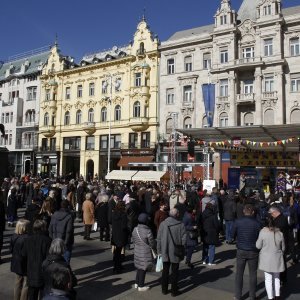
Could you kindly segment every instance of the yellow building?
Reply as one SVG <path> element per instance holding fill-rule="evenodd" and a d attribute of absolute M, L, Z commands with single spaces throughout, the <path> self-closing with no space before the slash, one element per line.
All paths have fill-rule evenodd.
<path fill-rule="evenodd" d="M 79 65 L 74 64 L 72 58 L 61 55 L 56 44 L 52 49 L 47 64 L 43 70 L 39 130 L 39 142 L 40 150 L 37 155 L 38 173 L 45 176 L 68 175 L 76 176 L 81 175 L 86 177 L 98 174 L 100 178 L 105 176 L 109 170 L 130 168 L 128 162 L 148 162 L 155 159 L 158 125 L 158 96 L 159 54 L 158 50 L 159 40 L 150 31 L 144 19 L 138 25 L 133 41 L 130 45 L 121 48 L 115 47 L 109 50 L 84 56 Z"/>

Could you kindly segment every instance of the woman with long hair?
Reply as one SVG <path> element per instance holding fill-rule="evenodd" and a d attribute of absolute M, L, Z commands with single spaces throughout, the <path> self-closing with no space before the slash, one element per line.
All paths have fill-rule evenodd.
<path fill-rule="evenodd" d="M 51 219 L 52 214 L 51 209 L 51 205 L 50 201 L 45 200 L 42 205 L 41 209 L 39 213 L 38 218 L 39 219 L 43 220 L 47 224 L 47 228 L 48 230 L 49 226 Z"/>
<path fill-rule="evenodd" d="M 285 247 L 284 238 L 282 233 L 279 229 L 275 227 L 273 219 L 270 218 L 268 226 L 264 227 L 260 232 L 256 245 L 257 248 L 260 249 L 259 260 L 259 269 L 264 271 L 265 279 L 265 285 L 268 297 L 268 299 L 279 299 L 280 295 L 280 273 L 284 271 L 285 269 L 283 253 L 285 251 Z"/>

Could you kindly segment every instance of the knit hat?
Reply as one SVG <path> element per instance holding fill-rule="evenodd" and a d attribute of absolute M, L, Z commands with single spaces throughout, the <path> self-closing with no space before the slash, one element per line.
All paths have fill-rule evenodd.
<path fill-rule="evenodd" d="M 148 215 L 144 213 L 141 213 L 138 218 L 138 222 L 142 224 L 146 224 L 148 220 Z"/>

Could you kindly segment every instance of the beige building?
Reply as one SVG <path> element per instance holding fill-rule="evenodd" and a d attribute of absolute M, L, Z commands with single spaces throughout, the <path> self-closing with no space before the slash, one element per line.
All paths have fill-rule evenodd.
<path fill-rule="evenodd" d="M 210 83 L 215 85 L 215 100 L 213 122 L 212 127 L 264 125 L 299 123 L 300 115 L 300 6 L 283 9 L 281 0 L 244 0 L 238 12 L 234 11 L 229 0 L 221 0 L 215 15 L 213 24 L 197 28 L 177 32 L 161 44 L 160 49 L 161 56 L 160 81 L 160 133 L 161 141 L 167 139 L 172 127 L 171 111 L 177 113 L 177 128 L 199 128 L 208 126 L 202 91 L 203 84 Z M 187 161 L 187 148 L 180 150 L 178 161 Z M 161 160 L 167 160 L 168 150 L 166 146 L 161 155 Z"/>
<path fill-rule="evenodd" d="M 101 177 L 105 176 L 109 170 L 122 168 L 126 169 L 130 168 L 128 162 L 145 162 L 155 160 L 156 150 L 158 119 L 158 70 L 159 56 L 158 49 L 159 41 L 157 37 L 153 36 L 144 18 L 138 25 L 131 44 L 124 47 L 113 47 L 112 49 L 84 56 L 79 65 L 75 65 L 70 57 L 65 57 L 60 54 L 57 45 L 52 48 L 50 57 L 46 66 L 43 71 L 39 134 L 39 145 L 41 149 L 37 156 L 38 173 L 46 176 L 67 175 L 88 177 L 97 174 Z"/>

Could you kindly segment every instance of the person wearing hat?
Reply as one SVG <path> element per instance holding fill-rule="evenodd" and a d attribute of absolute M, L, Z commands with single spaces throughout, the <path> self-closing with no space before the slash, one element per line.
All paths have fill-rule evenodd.
<path fill-rule="evenodd" d="M 140 291 L 146 291 L 150 289 L 150 287 L 145 285 L 145 280 L 146 272 L 152 269 L 153 265 L 153 258 L 152 251 L 156 251 L 156 243 L 153 237 L 151 230 L 148 226 L 149 218 L 147 214 L 141 213 L 138 218 L 138 226 L 134 228 L 132 235 L 134 246 L 134 264 L 137 270 L 135 287 Z"/>

